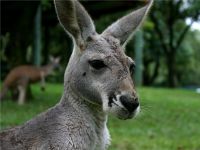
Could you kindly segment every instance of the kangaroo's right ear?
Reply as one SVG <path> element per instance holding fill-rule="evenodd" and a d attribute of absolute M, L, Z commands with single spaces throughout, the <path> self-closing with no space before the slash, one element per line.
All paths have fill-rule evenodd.
<path fill-rule="evenodd" d="M 153 0 L 148 0 L 147 4 L 143 7 L 135 11 L 134 11 L 127 15 L 121 18 L 108 27 L 102 34 L 105 36 L 110 35 L 120 40 L 121 45 L 125 46 L 136 30 L 141 24 L 149 10 L 153 2 Z"/>
<path fill-rule="evenodd" d="M 54 61 L 54 57 L 51 55 L 49 55 L 49 59 L 51 63 L 52 62 Z"/>
<path fill-rule="evenodd" d="M 76 0 L 54 0 L 55 4 L 55 6 L 58 18 L 61 24 L 67 32 L 71 35 L 73 39 L 80 48 L 84 47 L 85 44 L 89 36 L 96 34 L 95 28 L 92 20 L 89 15 L 80 3 Z"/>

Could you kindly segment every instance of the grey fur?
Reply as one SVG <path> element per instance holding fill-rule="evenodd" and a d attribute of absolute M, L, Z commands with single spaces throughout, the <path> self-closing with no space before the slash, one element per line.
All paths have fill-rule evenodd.
<path fill-rule="evenodd" d="M 110 136 L 106 124 L 107 118 L 107 114 L 110 113 L 121 119 L 129 119 L 135 116 L 139 109 L 138 104 L 134 107 L 124 106 L 127 103 L 134 106 L 137 102 L 137 95 L 130 74 L 130 66 L 133 62 L 124 52 L 120 41 L 117 37 L 113 37 L 112 34 L 97 34 L 91 19 L 85 10 L 78 1 L 72 0 L 65 1 L 55 0 L 55 3 L 58 16 L 60 22 L 66 31 L 71 35 L 74 40 L 74 49 L 64 76 L 64 91 L 60 101 L 57 105 L 22 125 L 14 128 L 3 131 L 0 135 L 1 147 L 2 150 L 23 150 L 27 149 L 36 150 L 46 150 L 50 149 L 61 150 L 105 150 L 110 142 Z M 104 63 L 105 66 L 98 70 L 93 67 L 89 62 L 94 60 L 98 60 Z M 126 103 L 120 99 L 121 96 L 125 97 Z M 137 14 L 138 16 L 142 17 L 147 13 Z"/>

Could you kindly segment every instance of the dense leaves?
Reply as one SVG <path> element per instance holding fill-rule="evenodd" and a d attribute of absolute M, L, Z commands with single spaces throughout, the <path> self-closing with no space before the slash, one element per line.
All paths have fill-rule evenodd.
<path fill-rule="evenodd" d="M 200 32 L 196 30 L 191 29 L 192 24 L 200 20 L 200 1 L 196 0 L 165 0 L 156 0 L 150 13 L 142 29 L 144 41 L 143 60 L 143 84 L 148 85 L 162 85 L 174 87 L 174 86 L 193 85 L 199 85 L 199 81 L 198 77 L 200 73 L 197 68 L 199 65 L 200 56 L 199 55 L 200 40 L 199 36 Z M 1 66 L 2 78 L 3 79 L 10 69 L 18 65 L 29 63 L 29 64 L 33 64 L 35 49 L 33 45 L 35 36 L 34 35 L 34 19 L 38 5 L 42 5 L 42 41 L 41 64 L 46 64 L 50 54 L 63 56 L 61 60 L 64 68 L 70 56 L 72 49 L 71 39 L 64 33 L 57 20 L 52 0 L 41 0 L 41 4 L 39 1 L 22 2 L 6 1 L 2 2 L 2 26 L 1 42 L 5 42 L 1 48 L 0 52 L 2 68 Z M 83 4 L 89 12 L 95 21 L 98 33 L 100 33 L 110 24 L 117 19 L 133 10 L 134 6 L 144 5 L 141 1 L 116 1 L 105 2 L 101 1 L 82 1 Z M 130 56 L 134 58 L 135 54 L 134 50 L 135 40 L 133 39 L 128 43 L 126 53 Z M 61 81 L 63 72 L 52 80 L 55 81 Z M 185 22 L 190 19 L 189 23 Z M 12 17 L 14 13 L 16 17 Z"/>
<path fill-rule="evenodd" d="M 146 58 L 144 58 L 144 63 L 147 67 L 144 71 L 145 83 L 150 84 L 157 78 L 155 78 L 158 74 L 158 68 L 160 71 L 160 75 L 164 76 L 164 81 L 161 77 L 162 82 L 171 87 L 174 87 L 184 82 L 180 76 L 184 73 L 186 67 L 185 63 L 189 64 L 191 60 L 196 61 L 195 57 L 189 56 L 185 57 L 184 62 L 180 60 L 182 56 L 187 56 L 184 54 L 189 52 L 187 51 L 196 51 L 195 48 L 191 49 L 192 48 L 188 49 L 182 45 L 191 45 L 191 39 L 187 38 L 187 34 L 191 33 L 191 26 L 195 21 L 199 21 L 200 13 L 200 1 L 191 0 L 185 1 L 179 0 L 174 1 L 155 1 L 152 11 L 149 16 L 150 20 L 153 24 L 153 28 L 147 27 L 145 33 L 149 35 L 145 36 L 149 50 L 146 51 Z M 149 77 L 148 73 L 149 73 L 148 68 L 153 63 L 154 69 L 152 77 Z M 194 41 L 198 41 L 199 40 L 196 36 L 192 36 Z M 191 22 L 188 24 L 186 24 L 186 19 L 190 18 Z M 196 46 L 198 46 L 200 42 L 196 42 Z M 179 66 L 184 66 L 181 70 Z M 195 31 L 197 35 L 200 32 Z M 183 48 L 185 49 L 183 52 Z"/>

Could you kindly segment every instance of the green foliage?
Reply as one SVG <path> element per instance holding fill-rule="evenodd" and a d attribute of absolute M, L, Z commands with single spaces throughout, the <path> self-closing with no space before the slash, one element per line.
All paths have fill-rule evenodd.
<path fill-rule="evenodd" d="M 200 31 L 195 30 L 190 32 L 189 32 L 185 39 L 185 41 L 181 47 L 180 48 L 177 55 L 177 72 L 180 79 L 182 85 L 190 85 L 188 84 L 196 85 L 200 85 L 200 79 L 199 81 L 200 74 L 200 70 L 198 69 L 200 65 L 200 53 L 199 49 L 200 45 Z"/>
<path fill-rule="evenodd" d="M 146 43 L 145 42 L 144 61 L 144 83 L 147 85 L 165 85 L 178 86 L 188 85 L 192 84 L 199 85 L 199 79 L 196 77 L 200 74 L 193 69 L 197 64 L 198 57 L 197 59 L 195 55 L 197 51 L 195 47 L 199 47 L 199 41 L 197 36 L 188 37 L 187 34 L 192 34 L 192 31 L 190 29 L 191 24 L 186 24 L 186 19 L 191 18 L 192 22 L 198 20 L 200 16 L 200 1 L 191 0 L 181 1 L 183 0 L 171 1 L 164 1 L 160 0 L 155 2 L 152 11 L 149 16 L 150 20 L 146 21 L 146 24 L 154 24 L 150 26 L 144 25 L 145 29 L 144 36 Z M 199 35 L 199 32 L 195 33 Z"/>
<path fill-rule="evenodd" d="M 169 54 L 175 52 L 174 67 L 175 78 L 179 86 L 192 84 L 199 85 L 199 69 L 195 69 L 199 67 L 199 54 L 198 50 L 199 46 L 199 32 L 193 33 L 188 29 L 179 46 L 178 42 L 183 32 L 188 26 L 186 23 L 186 19 L 190 19 L 193 21 L 200 21 L 200 0 L 155 0 L 153 6 L 143 27 L 142 28 L 144 35 L 145 44 L 143 58 L 143 80 L 145 85 L 162 85 L 166 86 L 168 82 L 168 75 L 169 71 L 167 66 L 171 55 Z M 42 64 L 48 63 L 48 56 L 51 54 L 55 56 L 61 56 L 61 62 L 63 69 L 65 68 L 71 53 L 73 45 L 71 40 L 64 32 L 58 23 L 55 12 L 52 0 L 42 0 L 38 1 L 23 3 L 25 2 L 9 2 L 3 3 L 5 7 L 14 12 L 20 12 L 13 18 L 13 13 L 7 13 L 4 9 L 4 14 L 6 14 L 5 25 L 1 24 L 4 37 L 8 29 L 9 34 L 8 43 L 5 48 L 2 37 L 1 39 L 1 44 L 0 57 L 2 65 L 1 68 L 2 79 L 13 67 L 24 64 L 33 64 L 33 56 L 34 52 L 33 41 L 34 34 L 33 33 L 33 22 L 38 5 L 41 4 L 42 8 L 42 57 L 41 55 Z M 134 10 L 130 7 L 122 7 L 126 9 L 121 9 L 119 4 L 119 10 L 112 9 L 117 2 L 115 1 L 104 2 L 89 4 L 91 2 L 87 1 L 82 3 L 87 7 L 90 14 L 99 17 L 95 22 L 98 33 L 100 33 L 114 21 Z M 126 52 L 130 57 L 135 58 L 134 47 L 134 36 L 127 46 Z M 49 79 L 54 82 L 63 80 L 63 71 L 57 76 Z M 160 37 L 157 32 L 155 32 L 156 27 L 160 28 L 164 38 Z M 102 10 L 111 10 L 106 15 L 104 14 L 94 15 L 94 13 L 103 12 Z M 134 2 L 134 6 L 144 4 L 141 2 Z M 166 47 L 166 48 L 170 53 L 166 53 L 163 47 L 163 43 Z M 152 15 L 156 17 L 156 22 L 152 19 Z M 171 27 L 173 31 L 170 35 L 170 27 Z M 112 11 L 116 13 L 109 13 Z"/>
<path fill-rule="evenodd" d="M 196 21 L 200 19 L 200 1 L 198 0 L 188 0 L 186 1 L 187 5 L 185 7 L 184 11 L 183 9 L 183 14 L 188 17 L 192 18 Z"/>
<path fill-rule="evenodd" d="M 44 11 L 50 9 L 53 5 L 52 4 L 54 3 L 50 3 L 53 1 L 49 0 L 41 0 L 42 8 Z"/>
<path fill-rule="evenodd" d="M 193 91 L 179 90 L 174 90 L 158 88 L 143 88 L 138 89 L 140 96 L 141 108 L 141 112 L 137 118 L 132 120 L 120 120 L 113 117 L 109 116 L 108 124 L 112 139 L 112 144 L 109 149 L 110 150 L 173 150 L 177 149 L 196 150 L 200 149 L 200 138 L 199 140 L 200 133 L 199 126 L 200 122 L 199 118 L 200 110 L 200 102 L 199 104 L 200 95 Z M 1 106 L 1 128 L 3 128 L 18 125 L 33 117 L 40 112 L 44 111 L 58 102 L 63 89 L 61 85 L 57 84 L 48 84 L 45 92 L 44 93 L 40 91 L 40 87 L 37 85 L 32 86 L 33 91 L 35 98 L 27 103 L 23 106 L 18 106 L 16 103 L 9 100 L 3 102 Z"/>

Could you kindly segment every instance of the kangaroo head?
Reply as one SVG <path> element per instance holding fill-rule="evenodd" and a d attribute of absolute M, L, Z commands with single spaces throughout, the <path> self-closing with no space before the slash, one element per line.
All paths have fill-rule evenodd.
<path fill-rule="evenodd" d="M 148 2 L 148 4 L 142 8 L 135 11 L 120 19 L 106 29 L 103 33 L 99 34 L 95 31 L 95 28 L 91 18 L 81 4 L 75 0 L 61 1 L 63 0 L 55 0 L 55 5 L 58 18 L 65 31 L 72 37 L 74 44 L 74 49 L 65 73 L 65 85 L 70 86 L 74 93 L 89 102 L 100 106 L 104 112 L 113 114 L 122 119 L 132 118 L 139 110 L 139 103 L 135 88 L 131 76 L 134 70 L 135 65 L 133 60 L 124 53 L 125 45 L 132 34 L 141 23 L 146 15 L 151 5 L 152 1 Z"/>
<path fill-rule="evenodd" d="M 50 66 L 54 67 L 52 68 L 55 69 L 60 67 L 60 57 L 56 57 L 50 56 L 49 57 L 50 63 L 49 61 Z"/>

